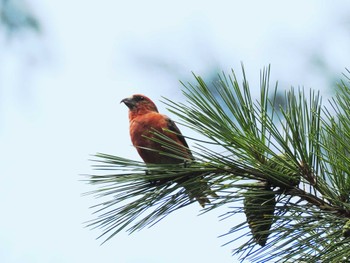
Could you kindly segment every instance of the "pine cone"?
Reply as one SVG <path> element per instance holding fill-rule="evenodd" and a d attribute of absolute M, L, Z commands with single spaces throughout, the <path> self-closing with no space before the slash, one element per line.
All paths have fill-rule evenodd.
<path fill-rule="evenodd" d="M 290 186 L 291 187 L 297 186 L 300 182 L 301 177 L 299 172 L 295 172 L 299 169 L 293 169 L 293 167 L 297 165 L 289 158 L 286 155 L 282 154 L 284 155 L 280 155 L 277 157 L 272 157 L 267 163 L 269 170 L 278 171 L 280 174 L 279 178 L 276 178 L 276 181 L 282 182 Z M 276 183 L 272 182 L 270 183 L 274 184 Z"/>
<path fill-rule="evenodd" d="M 343 237 L 347 238 L 350 237 L 350 220 L 348 220 L 344 226 L 342 232 Z"/>
<path fill-rule="evenodd" d="M 275 199 L 275 195 L 273 191 L 268 187 L 264 187 L 263 189 L 248 189 L 244 195 L 244 211 L 246 215 L 248 224 L 251 231 L 254 239 L 260 246 L 264 246 L 266 244 L 270 229 L 273 221 L 273 217 L 276 203 Z"/>

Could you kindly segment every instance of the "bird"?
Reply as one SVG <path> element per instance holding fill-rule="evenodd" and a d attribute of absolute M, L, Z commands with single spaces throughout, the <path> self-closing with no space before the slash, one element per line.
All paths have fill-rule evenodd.
<path fill-rule="evenodd" d="M 129 128 L 131 140 L 138 153 L 143 160 L 145 164 L 184 164 L 193 162 L 194 158 L 183 135 L 181 133 L 174 121 L 164 114 L 159 113 L 158 108 L 152 100 L 146 96 L 141 94 L 135 94 L 130 97 L 122 99 L 121 102 L 127 106 L 129 110 L 128 114 L 129 118 Z M 197 173 L 198 179 L 198 184 L 195 189 L 189 184 L 183 186 L 187 191 L 190 198 L 195 198 L 203 208 L 210 202 L 203 191 L 211 191 L 207 183 L 202 176 Z"/>

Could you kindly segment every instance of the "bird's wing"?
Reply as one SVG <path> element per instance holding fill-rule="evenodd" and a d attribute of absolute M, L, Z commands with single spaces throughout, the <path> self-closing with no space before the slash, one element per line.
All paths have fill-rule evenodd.
<path fill-rule="evenodd" d="M 189 149 L 188 145 L 184 137 L 177 126 L 174 121 L 167 117 L 167 126 L 169 130 L 175 133 L 176 137 L 181 144 L 185 147 L 186 147 L 187 151 L 190 156 L 190 159 L 194 159 L 194 158 L 190 150 Z"/>
<path fill-rule="evenodd" d="M 173 121 L 169 118 L 167 118 L 167 126 L 169 130 L 175 133 L 176 133 L 176 135 L 178 139 L 182 144 L 184 146 L 187 148 L 188 148 L 188 145 L 184 137 L 181 133 L 179 129 L 175 123 L 174 121 Z"/>

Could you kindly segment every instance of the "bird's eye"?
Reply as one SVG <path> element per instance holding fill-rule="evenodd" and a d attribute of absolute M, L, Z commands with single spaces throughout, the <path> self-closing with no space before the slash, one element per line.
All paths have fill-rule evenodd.
<path fill-rule="evenodd" d="M 140 101 L 144 100 L 144 97 L 142 96 L 138 96 L 134 99 L 136 99 L 136 101 Z"/>

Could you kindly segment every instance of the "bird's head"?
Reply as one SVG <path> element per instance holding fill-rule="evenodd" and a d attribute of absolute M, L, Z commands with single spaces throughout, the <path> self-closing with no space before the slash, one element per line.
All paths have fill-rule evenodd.
<path fill-rule="evenodd" d="M 141 94 L 135 94 L 130 97 L 121 100 L 121 103 L 123 103 L 129 108 L 130 112 L 138 115 L 146 113 L 151 111 L 155 112 L 159 112 L 156 106 L 152 100 L 145 96 Z"/>

